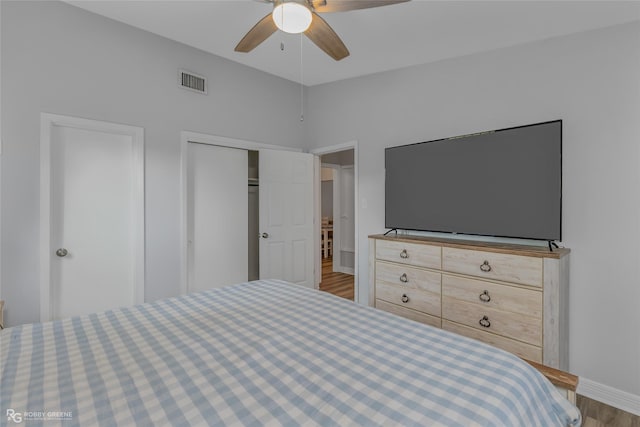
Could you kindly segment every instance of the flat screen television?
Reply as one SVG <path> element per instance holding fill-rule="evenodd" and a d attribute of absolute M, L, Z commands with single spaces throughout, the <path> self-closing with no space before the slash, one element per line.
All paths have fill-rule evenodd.
<path fill-rule="evenodd" d="M 394 147 L 385 148 L 385 228 L 555 241 L 561 239 L 562 153 L 562 120 L 553 121 Z"/>

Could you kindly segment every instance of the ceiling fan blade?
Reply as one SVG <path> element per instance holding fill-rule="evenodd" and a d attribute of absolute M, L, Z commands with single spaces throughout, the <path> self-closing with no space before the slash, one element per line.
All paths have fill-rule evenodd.
<path fill-rule="evenodd" d="M 338 61 L 350 55 L 348 50 L 340 38 L 323 18 L 314 12 L 313 15 L 311 25 L 304 33 L 308 38 L 322 50 L 335 60 Z"/>
<path fill-rule="evenodd" d="M 402 3 L 410 0 L 310 0 L 310 3 L 315 12 L 321 13 L 338 12 L 342 12 L 346 11 L 371 8 Z"/>
<path fill-rule="evenodd" d="M 263 42 L 277 30 L 277 28 L 273 20 L 271 12 L 256 24 L 242 39 L 234 49 L 237 52 L 249 52 Z"/>

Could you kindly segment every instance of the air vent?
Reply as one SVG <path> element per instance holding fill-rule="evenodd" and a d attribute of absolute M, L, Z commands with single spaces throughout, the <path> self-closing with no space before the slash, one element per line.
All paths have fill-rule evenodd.
<path fill-rule="evenodd" d="M 179 85 L 183 88 L 197 92 L 203 94 L 207 94 L 207 86 L 206 79 L 202 76 L 197 75 L 193 73 L 183 70 L 179 70 L 178 76 L 179 78 Z"/>

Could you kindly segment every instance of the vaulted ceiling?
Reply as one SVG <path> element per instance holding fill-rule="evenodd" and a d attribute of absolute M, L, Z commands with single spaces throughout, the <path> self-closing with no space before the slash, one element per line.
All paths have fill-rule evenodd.
<path fill-rule="evenodd" d="M 253 25 L 273 9 L 270 3 L 252 0 L 164 1 L 110 1 L 68 1 L 73 5 L 281 77 L 304 84 L 309 86 L 481 52 L 583 31 L 640 20 L 640 2 L 636 1 L 432 1 L 420 0 L 372 9 L 322 14 L 324 18 L 342 39 L 352 54 L 337 63 L 304 37 L 277 32 L 250 53 L 233 52 L 236 44 Z"/>

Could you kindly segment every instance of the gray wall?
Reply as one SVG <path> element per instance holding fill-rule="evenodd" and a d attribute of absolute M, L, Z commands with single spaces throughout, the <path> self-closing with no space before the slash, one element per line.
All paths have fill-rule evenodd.
<path fill-rule="evenodd" d="M 564 119 L 564 159 L 563 228 L 564 244 L 571 248 L 570 315 L 570 370 L 588 379 L 639 396 L 640 390 L 640 161 L 640 22 L 544 41 L 310 88 L 306 119 L 308 148 L 334 145 L 358 139 L 359 183 L 359 301 L 368 301 L 367 235 L 384 232 L 384 147 L 558 119 Z"/>
<path fill-rule="evenodd" d="M 40 112 L 46 112 L 140 126 L 145 129 L 146 238 L 146 280 L 145 299 L 149 301 L 179 294 L 180 264 L 179 218 L 180 208 L 180 131 L 186 130 L 261 142 L 291 146 L 299 145 L 303 135 L 299 114 L 299 85 L 235 63 L 59 2 L 2 2 L 1 24 L 2 38 L 2 186 L 2 298 L 6 300 L 6 323 L 10 325 L 39 320 L 39 153 Z M 177 85 L 177 68 L 184 68 L 209 78 L 209 95 L 205 96 L 181 89 Z"/>
<path fill-rule="evenodd" d="M 321 216 L 324 217 L 333 218 L 333 180 L 329 181 L 321 181 Z"/>

